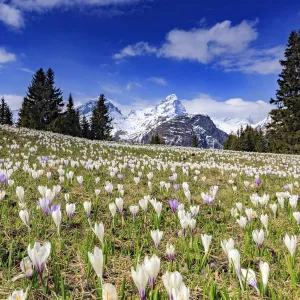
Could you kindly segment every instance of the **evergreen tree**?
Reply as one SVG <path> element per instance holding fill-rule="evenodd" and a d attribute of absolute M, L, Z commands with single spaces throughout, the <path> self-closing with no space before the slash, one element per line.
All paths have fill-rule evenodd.
<path fill-rule="evenodd" d="M 105 95 L 101 94 L 92 112 L 91 123 L 91 137 L 92 139 L 101 140 L 108 140 L 110 137 L 110 133 L 112 129 L 111 123 L 112 121 L 111 117 L 109 116 L 109 112 L 108 108 L 105 103 Z"/>
<path fill-rule="evenodd" d="M 280 63 L 283 68 L 278 80 L 279 88 L 276 93 L 276 98 L 270 100 L 270 103 L 275 105 L 278 107 L 272 110 L 270 114 L 272 121 L 267 128 L 267 136 L 269 151 L 276 152 L 300 153 L 300 31 L 294 31 L 290 34 L 285 53 L 285 59 L 281 60 Z"/>
<path fill-rule="evenodd" d="M 67 109 L 63 116 L 63 120 L 60 132 L 67 135 L 76 136 L 78 137 L 81 136 L 81 131 L 79 113 L 74 107 L 74 104 L 73 99 L 71 93 L 68 100 Z"/>
<path fill-rule="evenodd" d="M 192 138 L 192 147 L 198 147 L 199 145 L 199 140 L 197 136 L 197 135 L 194 134 Z"/>
<path fill-rule="evenodd" d="M 3 125 L 13 125 L 13 115 L 8 105 L 5 101 L 4 97 L 2 97 L 0 104 L 0 124 Z"/>
<path fill-rule="evenodd" d="M 165 144 L 163 137 L 158 134 L 159 133 L 156 133 L 151 136 L 150 144 Z"/>
<path fill-rule="evenodd" d="M 36 129 L 46 129 L 46 118 L 45 114 L 46 102 L 46 92 L 45 94 L 46 86 L 46 75 L 41 67 L 34 75 L 31 84 L 28 88 L 27 94 L 23 101 L 22 106 L 20 110 L 19 115 L 18 125 L 24 127 Z"/>
<path fill-rule="evenodd" d="M 228 137 L 224 145 L 224 149 L 227 150 L 245 151 L 250 152 L 266 152 L 266 147 L 265 138 L 263 132 L 259 129 L 252 128 L 251 126 L 247 125 L 246 128 L 242 128 L 242 127 L 238 130 L 237 135 L 231 134 Z"/>
<path fill-rule="evenodd" d="M 60 131 L 62 110 L 63 106 L 63 100 L 61 91 L 54 86 L 54 72 L 49 68 L 46 74 L 41 67 L 34 75 L 31 84 L 28 88 L 27 94 L 23 101 L 19 114 L 19 118 L 18 125 L 21 126 L 41 130 L 52 130 L 58 132 Z"/>
<path fill-rule="evenodd" d="M 90 129 L 90 125 L 86 117 L 84 115 L 81 122 L 81 136 L 84 138 L 89 139 L 91 138 Z"/>
<path fill-rule="evenodd" d="M 63 114 L 62 115 L 62 110 L 64 106 L 63 100 L 62 93 L 60 89 L 55 87 L 55 79 L 53 69 L 49 68 L 46 73 L 46 107 L 45 116 L 47 124 L 47 129 L 50 130 L 57 132 L 61 132 L 61 128 L 63 120 L 61 118 Z"/>

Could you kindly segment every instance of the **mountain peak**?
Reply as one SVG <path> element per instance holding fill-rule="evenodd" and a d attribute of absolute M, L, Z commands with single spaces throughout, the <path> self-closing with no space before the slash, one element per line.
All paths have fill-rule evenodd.
<path fill-rule="evenodd" d="M 178 98 L 176 95 L 177 94 L 171 94 L 168 96 L 163 100 L 161 101 L 164 102 L 173 102 L 179 99 Z"/>
<path fill-rule="evenodd" d="M 167 117 L 171 117 L 177 115 L 181 115 L 186 114 L 186 109 L 182 104 L 175 94 L 171 94 L 161 101 L 156 107 L 152 109 L 152 113 L 161 116 Z"/>

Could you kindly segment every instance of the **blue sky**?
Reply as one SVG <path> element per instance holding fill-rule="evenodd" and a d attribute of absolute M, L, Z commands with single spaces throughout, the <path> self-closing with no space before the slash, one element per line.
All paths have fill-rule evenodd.
<path fill-rule="evenodd" d="M 45 68 L 52 67 L 56 75 L 56 83 L 63 91 L 65 96 L 72 92 L 76 101 L 83 102 L 102 93 L 113 100 L 125 114 L 132 108 L 141 108 L 154 104 L 169 94 L 174 93 L 181 99 L 189 112 L 203 112 L 215 117 L 242 117 L 251 116 L 256 122 L 264 117 L 270 109 L 268 101 L 274 94 L 277 87 L 277 78 L 280 71 L 278 60 L 283 57 L 284 48 L 291 30 L 300 28 L 300 5 L 293 1 L 217 1 L 135 0 L 0 0 L 0 95 L 5 95 L 13 108 L 18 108 L 32 77 L 32 72 L 41 67 Z"/>

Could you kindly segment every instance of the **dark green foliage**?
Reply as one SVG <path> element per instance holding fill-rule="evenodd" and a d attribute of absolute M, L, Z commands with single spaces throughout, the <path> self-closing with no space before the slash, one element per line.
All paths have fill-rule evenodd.
<path fill-rule="evenodd" d="M 63 120 L 60 132 L 67 135 L 76 136 L 78 137 L 81 136 L 81 131 L 79 113 L 74 107 L 74 104 L 73 99 L 71 93 L 68 100 L 67 109 L 62 118 Z"/>
<path fill-rule="evenodd" d="M 31 84 L 28 88 L 27 94 L 23 101 L 21 109 L 19 113 L 19 119 L 18 124 L 19 126 L 42 130 L 49 130 L 57 132 L 60 132 L 62 121 L 62 110 L 64 105 L 63 102 L 62 93 L 60 89 L 55 87 L 54 74 L 51 68 L 45 73 L 41 67 L 34 75 Z"/>
<path fill-rule="evenodd" d="M 193 135 L 192 140 L 192 147 L 198 147 L 199 145 L 199 140 L 197 136 L 195 135 Z"/>
<path fill-rule="evenodd" d="M 91 120 L 91 138 L 97 140 L 109 140 L 110 138 L 110 133 L 112 128 L 111 124 L 112 120 L 109 114 L 108 108 L 105 103 L 105 95 L 101 94 L 93 110 Z"/>
<path fill-rule="evenodd" d="M 88 121 L 84 115 L 81 121 L 81 137 L 89 139 L 91 138 L 90 127 L 90 125 Z"/>
<path fill-rule="evenodd" d="M 13 125 L 13 116 L 11 111 L 8 105 L 5 101 L 4 97 L 2 97 L 0 104 L 0 124 L 3 125 Z"/>
<path fill-rule="evenodd" d="M 242 127 L 238 130 L 237 135 L 230 134 L 227 140 L 224 145 L 224 149 L 229 150 L 247 151 L 250 152 L 266 152 L 266 145 L 265 138 L 261 130 L 255 129 L 248 125 L 247 125 L 245 129 L 242 128 Z"/>
<path fill-rule="evenodd" d="M 155 133 L 155 134 L 151 136 L 150 144 L 165 144 L 163 137 L 161 136 L 157 133 Z"/>
<path fill-rule="evenodd" d="M 277 108 L 273 109 L 270 114 L 272 120 L 267 129 L 267 138 L 269 150 L 273 152 L 284 153 L 300 153 L 300 31 L 293 31 L 290 35 L 285 53 L 285 59 L 280 61 L 280 63 L 283 68 L 278 80 L 279 88 L 276 93 L 276 98 L 269 101 L 271 103 L 277 106 Z"/>

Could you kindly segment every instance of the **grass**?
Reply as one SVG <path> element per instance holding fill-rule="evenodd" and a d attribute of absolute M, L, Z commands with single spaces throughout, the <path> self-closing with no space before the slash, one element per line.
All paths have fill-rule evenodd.
<path fill-rule="evenodd" d="M 299 245 L 292 260 L 283 242 L 284 234 L 299 236 L 299 227 L 292 215 L 293 211 L 286 199 L 284 210 L 277 204 L 276 192 L 285 191 L 283 187 L 289 183 L 295 184 L 291 194 L 299 194 L 298 177 L 300 173 L 300 156 L 296 156 L 204 150 L 190 148 L 131 145 L 119 143 L 95 142 L 48 133 L 5 127 L 0 128 L 0 171 L 12 169 L 13 185 L 0 185 L 0 189 L 7 194 L 0 202 L 0 299 L 6 299 L 14 290 L 29 287 L 28 299 L 100 299 L 99 282 L 86 254 L 93 251 L 95 246 L 102 248 L 106 262 L 103 273 L 103 282 L 114 284 L 121 299 L 139 299 L 138 291 L 131 277 L 131 267 L 142 261 L 146 255 L 156 254 L 162 261 L 155 292 L 151 293 L 147 286 L 147 299 L 168 299 L 161 277 L 167 270 L 180 271 L 186 286 L 190 288 L 190 299 L 300 299 L 300 264 Z M 229 269 L 227 256 L 222 252 L 221 241 L 230 237 L 234 239 L 236 248 L 241 253 L 241 267 L 255 270 L 258 285 L 261 281 L 259 266 L 261 260 L 270 263 L 269 287 L 263 297 L 247 284 L 242 290 L 234 273 Z M 24 278 L 13 282 L 11 279 L 21 273 L 20 262 L 27 255 L 27 247 L 37 241 L 42 244 L 46 241 L 51 242 L 51 254 L 47 261 L 42 283 L 35 272 L 33 280 Z M 37 186 L 46 186 L 51 189 L 55 185 L 61 185 L 61 191 L 53 203 L 61 203 L 62 221 L 59 236 L 51 216 L 46 216 L 36 203 L 41 196 Z M 200 205 L 195 229 L 184 238 L 177 235 L 181 228 L 178 216 L 170 209 L 169 198 L 178 199 L 188 211 L 190 205 Z M 128 208 L 147 195 L 164 203 L 159 220 L 150 202 L 146 214 L 140 209 L 134 221 Z M 258 215 L 243 230 L 229 212 L 239 201 L 244 205 L 240 215 L 245 216 L 245 208 L 253 208 Z M 120 195 L 117 188 L 118 183 L 124 185 L 124 226 L 118 211 L 113 221 L 107 205 Z M 261 214 L 269 214 L 268 234 L 265 238 L 262 249 L 258 250 L 252 238 L 252 230 L 264 228 L 259 218 Z M 16 192 L 16 186 L 23 186 L 25 191 L 24 201 L 29 212 L 31 231 L 26 227 L 19 217 L 20 209 Z M 249 197 L 254 193 L 270 195 L 270 199 L 264 210 L 260 206 L 255 207 Z M 214 184 L 220 187 L 212 205 L 205 204 L 200 192 L 208 192 Z M 104 248 L 91 228 L 95 222 L 105 224 Z M 160 188 L 160 181 L 169 182 L 174 171 L 178 174 L 176 182 L 181 186 L 177 192 L 172 185 L 168 191 Z M 65 208 L 66 201 L 64 196 L 67 192 L 70 196 L 69 203 L 76 203 L 76 210 L 72 219 L 68 221 Z M 162 240 L 157 250 L 149 232 L 158 228 L 164 232 Z M 205 255 L 200 235 L 204 233 L 212 236 L 209 254 Z M 175 260 L 173 266 L 166 253 L 166 243 L 172 243 L 175 247 Z M 92 201 L 91 226 L 83 207 L 83 201 Z M 188 182 L 191 195 L 191 204 L 187 199 L 182 188 L 182 182 Z M 43 170 L 43 174 L 35 181 L 27 168 Z M 108 180 L 114 187 L 112 194 L 107 194 L 103 187 Z M 276 218 L 268 205 L 276 202 L 278 208 Z M 147 175 L 153 171 L 152 190 L 149 190 Z M 122 179 L 109 176 L 115 167 L 118 174 L 124 174 Z M 64 182 L 60 181 L 58 168 L 65 170 Z M 50 159 L 43 167 L 40 163 L 41 156 L 46 156 Z M 68 180 L 65 174 L 74 171 L 74 180 Z M 76 176 L 83 176 L 83 187 L 79 186 Z M 257 173 L 262 183 L 257 187 L 254 177 Z M 134 178 L 138 176 L 139 171 L 141 176 L 139 184 L 135 185 Z M 245 188 L 244 181 L 250 181 L 250 188 Z M 101 189 L 100 195 L 96 198 L 95 189 Z M 46 172 L 52 172 L 49 181 L 46 176 Z M 196 169 L 201 173 L 194 179 Z M 237 192 L 233 191 L 232 185 L 237 186 Z M 86 169 L 87 163 L 94 168 Z M 99 177 L 99 183 L 94 182 Z"/>

